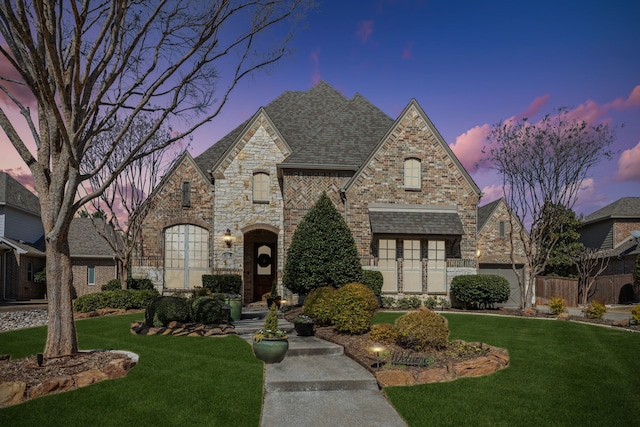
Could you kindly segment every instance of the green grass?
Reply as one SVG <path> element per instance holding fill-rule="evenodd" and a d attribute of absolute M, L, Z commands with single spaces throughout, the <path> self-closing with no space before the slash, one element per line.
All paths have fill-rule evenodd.
<path fill-rule="evenodd" d="M 451 339 L 483 342 L 508 349 L 511 357 L 510 367 L 487 377 L 463 379 L 448 383 L 386 388 L 385 392 L 394 406 L 411 426 L 621 426 L 640 425 L 640 334 L 575 323 L 530 319 L 458 314 L 446 314 L 451 332 Z M 392 323 L 402 313 L 381 313 L 375 318 L 376 322 Z"/>
<path fill-rule="evenodd" d="M 77 322 L 79 346 L 83 349 L 116 349 L 133 351 L 140 356 L 139 364 L 131 370 L 125 378 L 106 381 L 70 392 L 40 398 L 15 406 L 0 410 L 0 425 L 5 426 L 116 426 L 124 425 L 147 426 L 258 426 L 260 418 L 262 399 L 263 363 L 254 358 L 249 345 L 239 337 L 211 338 L 140 336 L 129 333 L 131 322 L 141 319 L 139 314 L 82 320 Z M 0 353 L 10 353 L 14 359 L 42 352 L 46 336 L 46 327 L 0 333 Z"/>

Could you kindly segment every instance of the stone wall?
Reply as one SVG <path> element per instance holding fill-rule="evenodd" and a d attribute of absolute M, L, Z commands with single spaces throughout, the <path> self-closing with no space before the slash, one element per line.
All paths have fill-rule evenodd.
<path fill-rule="evenodd" d="M 511 242 L 510 235 L 511 227 L 510 215 L 506 203 L 500 202 L 496 207 L 492 215 L 485 223 L 478 233 L 478 246 L 479 254 L 481 259 L 486 259 L 490 262 L 495 262 L 499 260 L 503 263 L 510 263 Z M 514 231 L 515 254 L 521 257 L 524 256 L 524 249 L 522 241 L 519 238 L 520 227 L 517 225 Z M 500 237 L 500 222 L 504 221 L 504 237 Z M 513 217 L 513 223 L 518 224 L 518 220 Z"/>

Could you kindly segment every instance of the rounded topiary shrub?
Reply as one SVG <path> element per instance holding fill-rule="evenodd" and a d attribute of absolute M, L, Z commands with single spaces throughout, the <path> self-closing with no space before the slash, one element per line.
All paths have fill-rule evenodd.
<path fill-rule="evenodd" d="M 451 286 L 451 293 L 454 298 L 465 304 L 465 307 L 480 308 L 486 308 L 491 306 L 496 303 L 503 303 L 507 301 L 510 294 L 509 282 L 503 277 L 495 275 L 485 275 L 479 274 L 477 275 L 461 275 L 453 278 Z"/>
<path fill-rule="evenodd" d="M 372 326 L 369 334 L 371 339 L 379 343 L 386 344 L 393 344 L 397 342 L 398 337 L 398 333 L 394 325 L 384 323 L 380 324 L 376 324 Z"/>
<path fill-rule="evenodd" d="M 191 318 L 194 322 L 209 325 L 224 323 L 228 320 L 223 315 L 222 309 L 225 304 L 224 298 L 220 298 L 208 296 L 201 296 L 193 299 L 191 303 Z"/>
<path fill-rule="evenodd" d="M 149 290 L 154 289 L 153 283 L 150 279 L 146 278 L 135 278 L 129 277 L 127 280 L 127 288 L 137 290 Z"/>
<path fill-rule="evenodd" d="M 120 279 L 112 279 L 106 284 L 101 286 L 101 291 L 111 291 L 123 289 L 122 288 Z"/>
<path fill-rule="evenodd" d="M 338 289 L 333 299 L 333 311 L 332 322 L 338 332 L 350 334 L 362 334 L 369 331 L 374 313 L 378 307 L 378 301 L 373 291 L 363 284 L 357 283 L 349 283 Z"/>
<path fill-rule="evenodd" d="M 146 309 L 150 302 L 160 295 L 156 290 L 143 290 L 143 291 L 119 289 L 114 291 L 106 291 L 89 294 L 78 297 L 74 302 L 74 311 L 79 312 L 89 312 L 105 308 L 124 309 L 122 310 L 135 309 Z"/>
<path fill-rule="evenodd" d="M 398 344 L 405 348 L 418 351 L 422 351 L 428 348 L 434 348 L 439 349 L 447 346 L 449 334 L 448 323 L 445 318 L 425 308 L 402 315 L 395 321 L 395 328 L 398 335 Z"/>
<path fill-rule="evenodd" d="M 189 301 L 184 298 L 172 296 L 164 296 L 156 299 L 149 304 L 145 312 L 145 324 L 156 327 L 167 326 L 171 321 L 186 322 L 190 321 L 190 306 Z"/>
<path fill-rule="evenodd" d="M 318 288 L 311 292 L 305 299 L 303 307 L 303 312 L 308 315 L 314 318 L 316 323 L 320 325 L 326 325 L 331 324 L 332 319 L 333 299 L 336 293 L 336 289 L 330 286 Z"/>

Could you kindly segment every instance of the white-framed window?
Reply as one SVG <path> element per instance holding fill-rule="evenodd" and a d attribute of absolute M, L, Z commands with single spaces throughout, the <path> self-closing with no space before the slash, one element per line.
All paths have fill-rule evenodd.
<path fill-rule="evenodd" d="M 269 174 L 262 172 L 258 172 L 253 175 L 253 201 L 262 203 L 269 202 Z"/>
<path fill-rule="evenodd" d="M 91 266 L 89 266 L 87 270 L 87 284 L 91 286 L 96 284 L 95 281 L 95 267 Z"/>
<path fill-rule="evenodd" d="M 409 158 L 404 160 L 404 188 L 411 189 L 421 189 L 421 163 L 419 159 L 413 158 Z"/>

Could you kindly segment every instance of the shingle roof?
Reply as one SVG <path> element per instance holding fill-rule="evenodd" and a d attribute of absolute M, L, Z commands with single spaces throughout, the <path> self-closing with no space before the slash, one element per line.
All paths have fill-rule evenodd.
<path fill-rule="evenodd" d="M 453 212 L 425 212 L 393 211 L 370 211 L 369 216 L 372 232 L 375 234 L 387 234 L 436 235 L 460 235 L 464 234 L 462 223 L 457 213 Z"/>
<path fill-rule="evenodd" d="M 325 82 L 321 82 L 306 92 L 287 91 L 266 106 L 264 110 L 292 150 L 292 154 L 283 162 L 283 166 L 302 165 L 314 165 L 358 168 L 394 122 L 394 121 L 358 93 L 349 100 Z M 239 126 L 196 158 L 196 162 L 203 171 L 209 171 L 239 135 L 248 122 Z"/>
<path fill-rule="evenodd" d="M 491 216 L 493 212 L 499 204 L 503 199 L 496 200 L 478 208 L 477 226 L 477 230 L 480 230 Z"/>
<path fill-rule="evenodd" d="M 96 229 L 96 227 L 104 227 L 105 225 L 103 220 L 96 218 L 73 218 L 69 231 L 69 241 L 70 253 L 72 257 L 110 258 L 113 258 L 114 252 L 111 247 L 104 238 L 99 233 Z M 106 228 L 112 232 L 114 231 L 110 228 Z M 94 227 L 93 221 L 97 221 Z"/>
<path fill-rule="evenodd" d="M 640 218 L 640 197 L 624 197 L 586 216 L 583 222 L 586 224 L 612 218 Z"/>
<path fill-rule="evenodd" d="M 38 197 L 31 192 L 6 172 L 0 172 L 0 204 L 4 204 L 12 206 L 16 208 L 28 211 L 37 215 L 40 213 L 40 205 Z"/>

